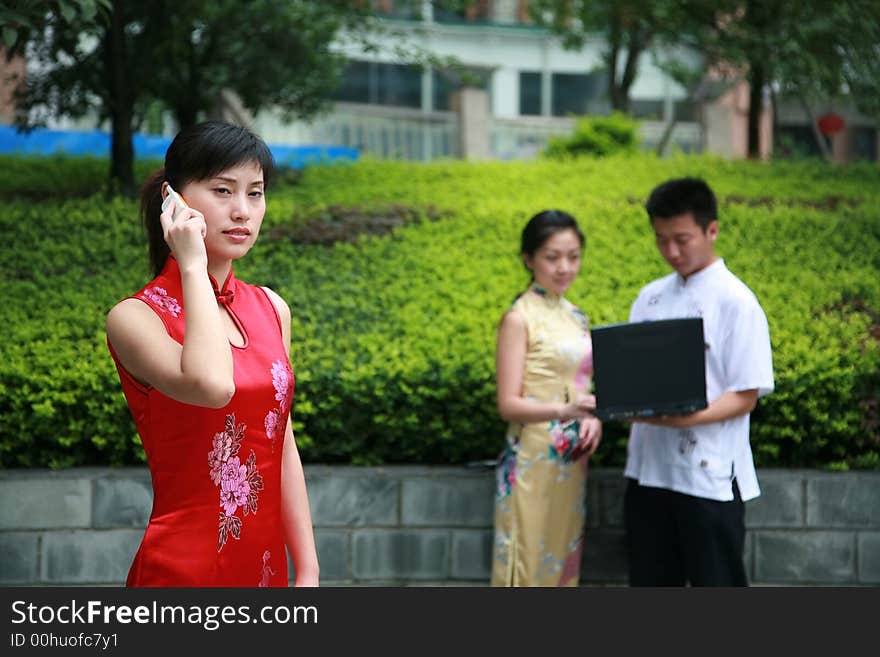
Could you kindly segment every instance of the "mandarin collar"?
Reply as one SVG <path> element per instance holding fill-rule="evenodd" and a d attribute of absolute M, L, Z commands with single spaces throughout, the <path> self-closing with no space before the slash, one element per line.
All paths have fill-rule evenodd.
<path fill-rule="evenodd" d="M 209 272 L 208 276 L 217 302 L 222 305 L 229 305 L 233 302 L 237 279 L 235 278 L 233 267 L 230 263 L 230 268 L 226 278 L 222 286 L 219 286 L 215 278 Z M 173 269 L 179 279 L 180 273 L 179 266 L 173 254 L 169 254 L 166 269 Z"/>
<path fill-rule="evenodd" d="M 546 304 L 551 307 L 558 307 L 561 303 L 563 297 L 550 292 L 533 281 L 528 288 L 530 292 L 534 293 L 543 298 Z"/>
<path fill-rule="evenodd" d="M 710 280 L 719 272 L 727 270 L 723 258 L 719 257 L 711 264 L 699 271 L 692 274 L 686 279 L 676 273 L 676 283 L 679 288 L 688 289 L 693 289 L 700 286 L 706 281 Z"/>
<path fill-rule="evenodd" d="M 234 299 L 235 285 L 236 279 L 235 279 L 232 265 L 230 263 L 230 268 L 226 278 L 222 286 L 218 286 L 214 277 L 209 274 L 209 279 L 211 282 L 213 291 L 218 302 L 222 305 L 230 305 Z"/>

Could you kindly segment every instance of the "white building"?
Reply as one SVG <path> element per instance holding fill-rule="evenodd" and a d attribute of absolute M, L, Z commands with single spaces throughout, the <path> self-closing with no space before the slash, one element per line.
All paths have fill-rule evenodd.
<path fill-rule="evenodd" d="M 353 146 L 375 156 L 420 159 L 461 156 L 505 159 L 530 157 L 542 148 L 550 135 L 571 133 L 574 115 L 605 114 L 610 110 L 605 94 L 607 83 L 601 55 L 603 44 L 597 37 L 580 51 L 565 50 L 557 37 L 528 21 L 525 0 L 498 0 L 473 3 L 469 11 L 456 13 L 435 8 L 429 0 L 413 11 L 412 4 L 386 1 L 374 3 L 388 18 L 384 22 L 388 30 L 404 37 L 390 37 L 377 52 L 365 52 L 355 40 L 340 39 L 337 47 L 350 60 L 332 113 L 311 123 L 284 124 L 277 113 L 267 112 L 251 118 L 252 125 L 268 140 L 279 143 L 319 143 Z M 671 141 L 686 151 L 702 150 L 704 140 L 694 107 L 687 102 L 685 90 L 657 67 L 651 54 L 644 54 L 639 63 L 639 74 L 631 91 L 633 114 L 644 121 L 642 131 L 647 147 L 656 143 L 670 119 L 677 118 Z M 400 60 L 395 45 L 418 45 L 439 58 L 454 57 L 467 72 L 469 84 L 481 90 L 461 98 L 462 107 L 455 108 L 455 92 L 463 86 L 460 72 L 419 67 Z"/>

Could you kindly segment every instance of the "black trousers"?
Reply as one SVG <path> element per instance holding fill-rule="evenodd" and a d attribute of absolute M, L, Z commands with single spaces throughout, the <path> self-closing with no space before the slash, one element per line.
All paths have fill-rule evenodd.
<path fill-rule="evenodd" d="M 625 495 L 624 508 L 630 586 L 748 586 L 743 560 L 745 535 L 744 506 L 735 479 L 732 483 L 734 501 L 724 502 L 682 494 L 665 489 L 642 486 L 635 480 L 629 478 Z"/>

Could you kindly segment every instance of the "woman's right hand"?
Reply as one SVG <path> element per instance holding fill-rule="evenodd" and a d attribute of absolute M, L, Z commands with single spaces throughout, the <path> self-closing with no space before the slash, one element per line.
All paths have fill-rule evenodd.
<path fill-rule="evenodd" d="M 596 408 L 596 400 L 595 395 L 580 395 L 573 401 L 565 404 L 561 411 L 561 420 L 579 419 L 592 416 Z"/>
<path fill-rule="evenodd" d="M 189 207 L 181 208 L 172 202 L 160 216 L 164 238 L 181 269 L 185 269 L 190 266 L 202 268 L 207 268 L 207 257 L 205 245 L 205 239 L 207 228 L 204 216 L 199 211 Z"/>

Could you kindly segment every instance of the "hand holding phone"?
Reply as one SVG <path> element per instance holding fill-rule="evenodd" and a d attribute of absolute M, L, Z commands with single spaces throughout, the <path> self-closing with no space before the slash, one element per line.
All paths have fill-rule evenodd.
<path fill-rule="evenodd" d="M 167 194 L 161 205 L 161 211 L 165 212 L 168 207 L 171 203 L 175 203 L 176 207 L 174 214 L 176 215 L 177 211 L 189 207 L 183 199 L 169 184 L 166 189 Z"/>
<path fill-rule="evenodd" d="M 172 253 L 181 265 L 191 262 L 193 258 L 201 262 L 206 259 L 206 254 L 204 241 L 207 231 L 206 223 L 202 214 L 189 206 L 184 200 L 170 185 L 166 185 L 166 196 L 163 201 L 161 207 L 160 221 L 162 225 L 165 239 Z M 172 210 L 169 218 L 168 209 Z"/>

